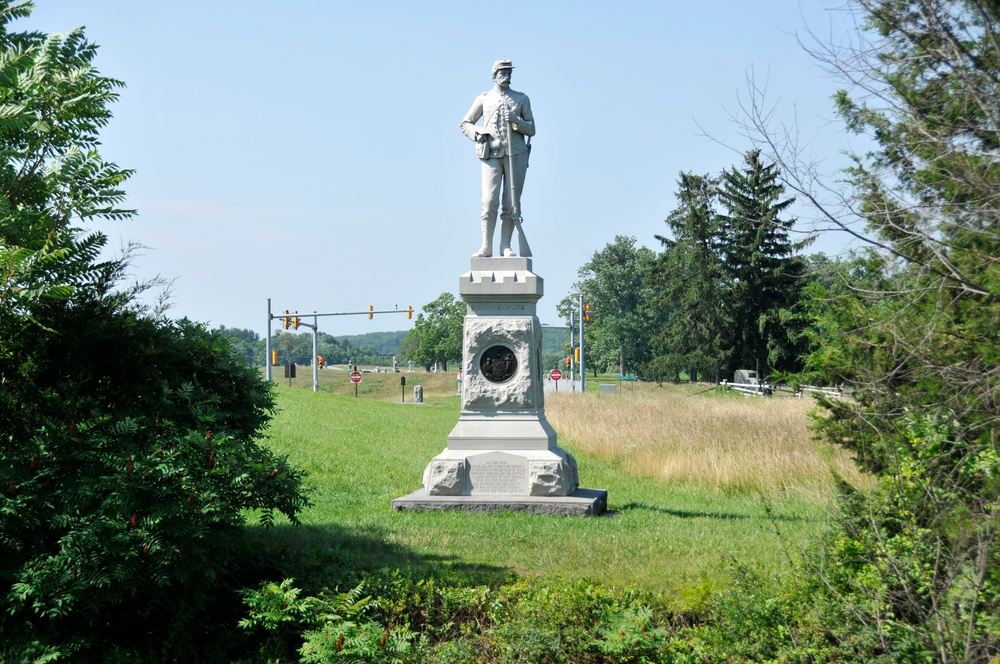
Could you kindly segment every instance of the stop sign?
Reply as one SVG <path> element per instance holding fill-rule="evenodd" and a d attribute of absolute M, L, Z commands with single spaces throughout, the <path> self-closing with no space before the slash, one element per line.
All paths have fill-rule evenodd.
<path fill-rule="evenodd" d="M 350 379 L 352 383 L 360 383 L 362 379 L 362 374 L 357 371 L 353 371 L 350 375 Z"/>
<path fill-rule="evenodd" d="M 562 377 L 562 372 L 558 369 L 554 369 L 550 372 L 550 376 L 553 380 L 557 381 L 561 379 Z"/>

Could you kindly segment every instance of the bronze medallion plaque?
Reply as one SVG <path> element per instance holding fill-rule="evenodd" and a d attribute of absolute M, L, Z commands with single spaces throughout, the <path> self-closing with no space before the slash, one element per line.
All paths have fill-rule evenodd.
<path fill-rule="evenodd" d="M 500 383 L 506 382 L 512 378 L 517 369 L 518 363 L 513 351 L 504 346 L 497 345 L 489 348 L 483 352 L 480 361 L 480 368 L 484 377 L 491 382 Z"/>

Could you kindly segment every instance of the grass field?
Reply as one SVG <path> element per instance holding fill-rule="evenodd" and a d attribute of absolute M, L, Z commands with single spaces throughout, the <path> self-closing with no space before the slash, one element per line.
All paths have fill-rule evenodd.
<path fill-rule="evenodd" d="M 390 512 L 391 500 L 419 488 L 425 463 L 442 450 L 460 412 L 454 374 L 409 373 L 405 392 L 399 387 L 399 374 L 366 374 L 356 397 L 345 373 L 327 369 L 323 373 L 319 394 L 300 387 L 313 384 L 306 369 L 290 388 L 277 378 L 279 411 L 270 428 L 270 444 L 308 472 L 314 506 L 303 514 L 304 528 L 285 526 L 255 532 L 262 546 L 306 550 L 320 563 L 358 570 L 388 567 L 469 577 L 469 582 L 485 582 L 517 575 L 549 575 L 591 579 L 613 585 L 636 584 L 659 592 L 682 607 L 726 580 L 721 564 L 726 557 L 778 571 L 799 546 L 824 526 L 829 480 L 823 463 L 851 472 L 850 463 L 821 450 L 805 430 L 806 409 L 800 401 L 793 409 L 774 399 L 749 402 L 692 394 L 690 390 L 647 386 L 625 396 L 552 395 L 547 410 L 563 446 L 577 456 L 583 486 L 609 490 L 609 515 L 598 518 L 563 518 L 508 513 L 498 514 Z M 684 463 L 694 470 L 731 451 L 765 445 L 756 438 L 711 448 L 711 434 L 687 421 L 676 422 L 686 411 L 708 421 L 717 413 L 719 435 L 752 426 L 765 427 L 769 417 L 799 440 L 786 441 L 788 457 L 811 456 L 808 465 L 793 461 L 764 481 L 754 480 L 762 466 L 731 459 L 716 462 L 731 469 L 724 479 L 716 469 L 701 474 L 683 470 Z M 411 404 L 413 383 L 424 384 L 425 404 Z M 773 460 L 783 455 L 781 444 L 770 442 L 765 456 Z M 631 435 L 626 427 L 643 419 L 646 434 Z"/>
<path fill-rule="evenodd" d="M 575 441 L 582 451 L 593 458 L 617 462 L 629 475 L 666 480 L 672 485 L 687 483 L 711 492 L 756 492 L 773 499 L 795 496 L 827 503 L 833 498 L 831 470 L 853 484 L 866 483 L 847 453 L 817 444 L 809 427 L 809 414 L 817 407 L 811 399 L 758 399 L 733 395 L 721 397 L 698 394 L 704 386 L 642 384 L 615 397 L 603 397 L 556 394 L 547 400 L 547 416 L 565 440 Z"/>

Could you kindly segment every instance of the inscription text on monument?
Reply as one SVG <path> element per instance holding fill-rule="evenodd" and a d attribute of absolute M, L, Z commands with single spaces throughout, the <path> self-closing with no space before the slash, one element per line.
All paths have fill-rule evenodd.
<path fill-rule="evenodd" d="M 475 455 L 468 457 L 469 466 L 468 477 L 472 495 L 499 494 L 516 494 L 527 495 L 528 476 L 526 460 L 512 455 L 494 452 L 490 453 Z"/>

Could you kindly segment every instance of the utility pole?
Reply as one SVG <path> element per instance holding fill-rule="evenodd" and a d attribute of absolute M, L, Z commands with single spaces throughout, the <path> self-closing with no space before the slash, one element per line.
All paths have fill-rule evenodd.
<path fill-rule="evenodd" d="M 267 325 L 266 346 L 265 371 L 266 381 L 272 381 L 272 371 L 271 360 L 272 356 L 271 351 L 271 322 L 273 318 L 271 311 L 271 299 L 267 297 Z"/>

